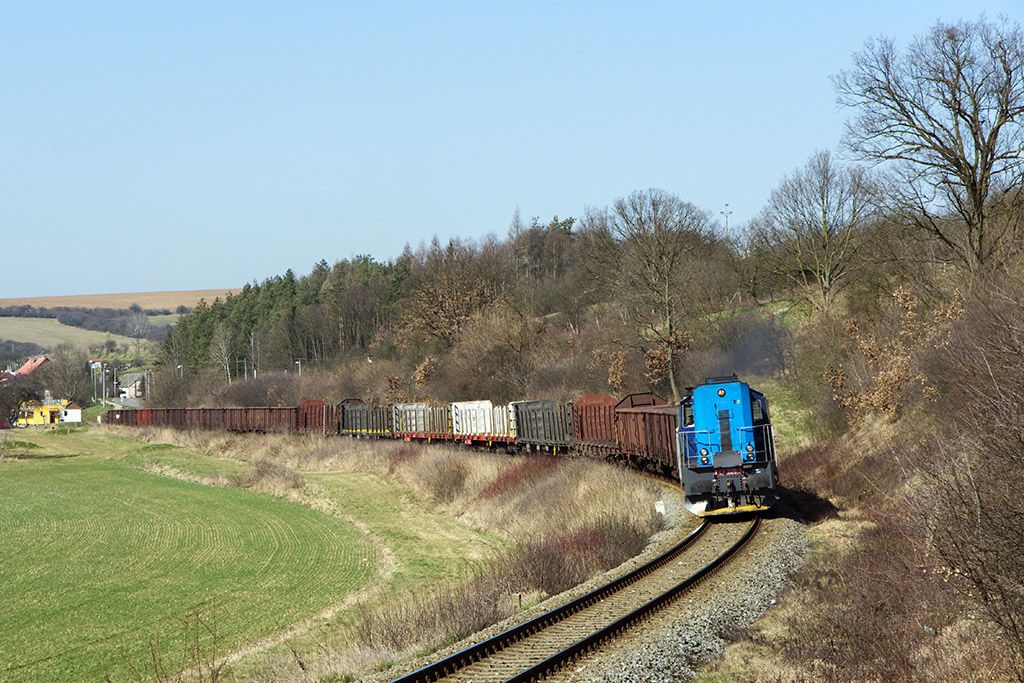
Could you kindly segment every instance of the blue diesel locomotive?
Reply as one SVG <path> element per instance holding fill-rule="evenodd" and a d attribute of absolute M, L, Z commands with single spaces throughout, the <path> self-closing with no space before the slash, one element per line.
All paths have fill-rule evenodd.
<path fill-rule="evenodd" d="M 707 516 L 763 510 L 776 502 L 777 473 L 773 434 L 765 396 L 733 376 L 708 378 L 704 383 L 690 390 L 679 405 L 679 428 L 677 434 L 677 447 L 682 480 L 688 509 L 696 515 Z"/>

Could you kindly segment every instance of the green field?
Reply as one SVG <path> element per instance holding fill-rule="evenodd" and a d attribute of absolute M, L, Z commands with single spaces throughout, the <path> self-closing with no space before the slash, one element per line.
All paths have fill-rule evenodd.
<path fill-rule="evenodd" d="M 4 595 L 0 621 L 0 681 L 100 680 L 109 671 L 115 680 L 132 679 L 131 669 L 144 670 L 154 642 L 171 672 L 180 665 L 189 639 L 182 634 L 182 621 L 197 609 L 203 619 L 216 623 L 220 654 L 278 631 L 333 604 L 370 583 L 378 573 L 378 550 L 365 534 L 342 520 L 278 498 L 243 489 L 196 484 L 144 471 L 139 466 L 155 460 L 179 470 L 203 474 L 245 470 L 245 463 L 215 459 L 164 446 L 148 446 L 92 429 L 65 434 L 19 431 L 0 452 L 0 583 Z"/>
<path fill-rule="evenodd" d="M 337 640 L 365 604 L 399 600 L 421 587 L 465 578 L 509 544 L 508 538 L 475 528 L 470 522 L 429 510 L 396 479 L 364 471 L 303 472 L 307 507 L 233 484 L 253 473 L 253 463 L 225 456 L 212 456 L 169 445 L 138 442 L 95 427 L 65 431 L 17 430 L 0 434 L 0 584 L 4 598 L 0 612 L 0 681 L 100 681 L 109 670 L 114 680 L 137 680 L 131 669 L 147 671 L 152 642 L 158 642 L 170 674 L 183 665 L 183 649 L 191 644 L 182 634 L 182 621 L 197 610 L 203 619 L 215 619 L 219 636 L 218 657 L 244 649 L 247 656 L 233 659 L 221 678 L 233 681 L 276 678 L 275 673 L 295 666 L 291 653 L 277 636 L 288 629 L 288 642 L 308 653 Z M 179 477 L 197 478 L 220 485 L 191 483 Z M 201 646 L 208 655 L 211 641 L 204 636 Z"/>
<path fill-rule="evenodd" d="M 0 317 L 0 340 L 34 343 L 49 349 L 66 342 L 82 348 L 100 345 L 109 339 L 113 339 L 122 347 L 134 346 L 138 341 L 127 337 L 65 325 L 55 319 L 43 318 Z"/>
<path fill-rule="evenodd" d="M 182 315 L 175 313 L 170 314 L 154 315 L 147 316 L 150 323 L 154 325 L 174 325 L 181 316 Z"/>

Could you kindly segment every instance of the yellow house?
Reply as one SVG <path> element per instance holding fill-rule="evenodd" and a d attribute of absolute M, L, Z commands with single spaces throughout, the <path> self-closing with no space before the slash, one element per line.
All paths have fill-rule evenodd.
<path fill-rule="evenodd" d="M 53 401 L 49 402 L 30 401 L 20 404 L 16 426 L 20 427 L 54 425 L 60 423 L 64 412 L 66 401 Z"/>

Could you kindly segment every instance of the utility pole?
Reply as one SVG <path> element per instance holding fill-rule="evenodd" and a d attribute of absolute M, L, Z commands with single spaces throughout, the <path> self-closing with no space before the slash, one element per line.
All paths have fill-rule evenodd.
<path fill-rule="evenodd" d="M 729 204 L 725 203 L 725 209 L 719 213 L 724 217 L 724 237 L 727 242 L 729 238 L 729 217 L 733 212 L 729 208 Z"/>

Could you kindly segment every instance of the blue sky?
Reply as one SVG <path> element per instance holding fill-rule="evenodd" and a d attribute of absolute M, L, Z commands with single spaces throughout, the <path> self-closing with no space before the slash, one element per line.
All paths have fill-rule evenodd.
<path fill-rule="evenodd" d="M 903 44 L 938 20 L 1021 15 L 1021 2 L 673 3 L 352 3 L 150 2 L 50 4 L 0 1 L 0 248 L 0 297 L 226 287 L 362 253 L 386 259 L 425 239 L 505 234 L 517 206 L 524 218 L 578 215 L 637 189 L 659 186 L 716 213 L 730 203 L 734 225 L 756 214 L 774 185 L 818 148 L 837 149 L 847 112 L 838 109 L 829 77 L 847 65 L 869 36 L 886 35 Z"/>

